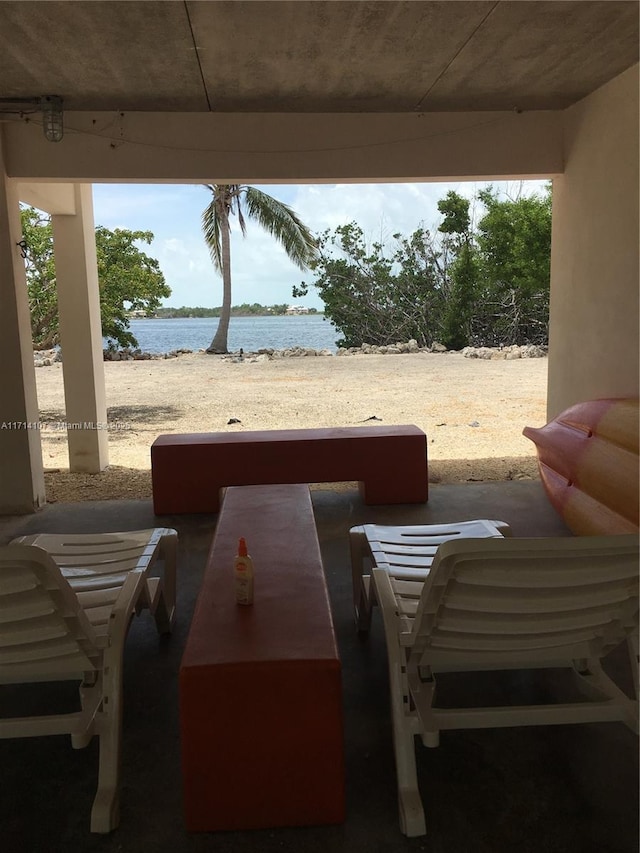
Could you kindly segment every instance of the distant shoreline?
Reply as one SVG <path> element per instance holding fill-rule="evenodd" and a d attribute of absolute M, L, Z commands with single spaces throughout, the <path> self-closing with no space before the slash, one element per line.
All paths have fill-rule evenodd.
<path fill-rule="evenodd" d="M 134 313 L 128 314 L 128 319 L 142 320 L 171 319 L 212 319 L 219 318 L 221 314 L 221 307 L 208 308 L 202 307 L 191 308 L 187 307 L 174 308 L 170 307 L 164 307 L 157 309 L 152 315 L 143 315 Z M 289 312 L 287 306 L 232 306 L 230 317 L 293 317 L 324 316 L 325 312 L 319 309 L 311 308 Z"/>

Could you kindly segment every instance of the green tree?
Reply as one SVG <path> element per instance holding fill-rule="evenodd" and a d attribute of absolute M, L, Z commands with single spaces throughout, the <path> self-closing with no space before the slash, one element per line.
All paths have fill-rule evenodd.
<path fill-rule="evenodd" d="M 365 246 L 364 234 L 357 224 L 353 222 L 336 228 L 333 234 L 327 229 L 319 238 L 319 255 L 310 265 L 310 269 L 319 277 L 309 285 L 305 282 L 292 290 L 294 298 L 307 295 L 309 286 L 315 287 L 325 305 L 325 313 L 344 337 L 343 347 L 357 346 L 364 342 L 375 344 L 385 343 L 390 321 L 393 282 L 391 260 L 384 257 L 382 246 L 376 243 L 369 249 Z"/>
<path fill-rule="evenodd" d="M 290 207 L 254 187 L 234 184 L 214 184 L 207 186 L 212 195 L 211 201 L 203 213 L 202 220 L 204 236 L 216 270 L 221 273 L 223 281 L 223 299 L 220 318 L 213 340 L 207 349 L 208 353 L 224 353 L 228 351 L 228 331 L 231 309 L 230 217 L 236 214 L 242 235 L 246 234 L 245 215 L 255 220 L 283 246 L 290 259 L 300 268 L 304 270 L 312 263 L 317 253 L 317 242 L 310 231 Z"/>
<path fill-rule="evenodd" d="M 400 321 L 400 329 L 405 329 L 401 335 L 393 334 L 393 341 L 403 341 L 414 339 L 422 346 L 429 346 L 441 337 L 439 333 L 445 303 L 446 291 L 444 285 L 450 260 L 446 247 L 437 235 L 424 228 L 419 228 L 407 238 L 399 234 L 392 235 L 396 245 L 393 255 L 399 298 L 396 305 L 396 322 Z M 410 317 L 410 326 L 405 326 Z"/>
<path fill-rule="evenodd" d="M 548 337 L 551 231 L 551 184 L 543 196 L 532 196 L 500 200 L 492 188 L 480 192 L 478 197 L 487 210 L 479 223 L 477 236 L 479 276 L 483 288 L 478 301 L 480 309 L 475 320 L 476 332 L 488 344 L 515 343 L 545 343 Z"/>
<path fill-rule="evenodd" d="M 171 291 L 164 278 L 157 260 L 144 254 L 135 244 L 140 242 L 151 243 L 154 235 L 147 231 L 131 231 L 124 229 L 109 230 L 99 225 L 96 229 L 96 248 L 103 337 L 112 340 L 121 346 L 137 346 L 137 341 L 129 329 L 128 311 L 138 309 L 152 312 L 159 307 L 161 299 L 170 296 Z M 50 217 L 30 207 L 21 210 L 26 273 L 34 347 L 38 349 L 50 348 L 59 343 L 58 309 L 54 251 Z"/>
<path fill-rule="evenodd" d="M 309 267 L 319 277 L 313 282 L 294 288 L 293 297 L 306 295 L 310 285 L 317 289 L 325 305 L 325 313 L 344 336 L 341 347 L 359 346 L 363 343 L 382 345 L 414 339 L 421 344 L 431 343 L 432 331 L 435 326 L 439 302 L 437 257 L 430 233 L 420 229 L 407 239 L 395 234 L 396 247 L 391 253 L 387 253 L 384 246 L 377 241 L 367 248 L 362 229 L 354 222 L 335 228 L 335 232 L 326 231 L 320 236 L 318 257 Z"/>
<path fill-rule="evenodd" d="M 36 349 L 50 349 L 59 342 L 57 292 L 53 251 L 53 241 L 50 217 L 31 207 L 21 209 L 22 235 L 29 305 L 30 309 L 33 344 Z"/>
<path fill-rule="evenodd" d="M 103 337 L 114 340 L 122 346 L 137 346 L 137 341 L 129 329 L 128 310 L 142 310 L 151 313 L 160 306 L 161 299 L 171 296 L 171 289 L 166 283 L 157 260 L 143 253 L 135 244 L 139 242 L 151 244 L 154 233 L 147 231 L 132 231 L 124 229 L 109 230 L 99 225 L 96 230 L 97 260 Z"/>
<path fill-rule="evenodd" d="M 441 341 L 446 347 L 452 349 L 461 349 L 471 342 L 472 325 L 478 282 L 478 272 L 469 211 L 470 201 L 451 190 L 445 198 L 438 202 L 438 209 L 443 215 L 443 220 L 438 230 L 445 235 L 444 241 L 453 258 L 444 279 L 446 295 L 442 319 Z"/>
<path fill-rule="evenodd" d="M 309 286 L 316 287 L 325 305 L 325 313 L 344 336 L 343 346 L 358 346 L 364 343 L 383 345 L 413 338 L 424 346 L 439 341 L 452 350 L 472 344 L 485 345 L 547 342 L 551 219 L 551 196 L 500 200 L 490 189 L 477 195 L 486 208 L 483 217 L 475 230 L 470 213 L 470 200 L 452 191 L 437 204 L 443 218 L 435 233 L 419 227 L 410 237 L 394 234 L 395 246 L 390 249 L 377 242 L 367 247 L 362 230 L 354 221 L 320 237 L 318 258 L 309 265 L 317 280 L 293 289 L 293 297 L 306 295 Z"/>

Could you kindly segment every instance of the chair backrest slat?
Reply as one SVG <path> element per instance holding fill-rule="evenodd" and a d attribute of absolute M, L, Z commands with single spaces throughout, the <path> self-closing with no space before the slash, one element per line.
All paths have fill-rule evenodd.
<path fill-rule="evenodd" d="M 631 535 L 548 539 L 492 539 L 462 540 L 442 544 L 423 589 L 412 631 L 415 647 L 421 649 L 506 651 L 562 649 L 573 654 L 602 653 L 620 643 L 638 622 L 638 537 Z"/>
<path fill-rule="evenodd" d="M 0 548 L 0 557 L 3 567 L 0 580 L 0 683 L 13 683 L 22 681 L 26 678 L 43 678 L 50 674 L 60 677 L 66 673 L 70 677 L 95 668 L 93 660 L 100 655 L 99 640 L 69 585 L 50 556 L 39 547 L 14 545 Z"/>
<path fill-rule="evenodd" d="M 520 586 L 507 587 L 468 585 L 455 580 L 451 585 L 454 590 L 456 605 L 459 609 L 503 613 L 550 613 L 576 610 L 620 602 L 627 600 L 631 581 L 627 578 L 604 583 L 599 583 L 574 587 L 570 586 L 541 588 Z"/>
<path fill-rule="evenodd" d="M 67 538 L 63 535 L 39 534 L 30 543 L 46 550 L 61 568 L 65 577 L 80 577 L 88 573 L 92 575 L 107 573 L 114 575 L 123 575 L 135 569 L 146 570 L 155 557 L 159 540 L 169 531 L 165 528 L 156 528 L 151 530 L 123 533 L 108 533 L 79 535 L 75 534 Z"/>

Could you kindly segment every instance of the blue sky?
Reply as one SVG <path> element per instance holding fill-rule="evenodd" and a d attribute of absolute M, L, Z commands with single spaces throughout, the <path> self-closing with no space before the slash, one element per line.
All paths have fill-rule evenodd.
<path fill-rule="evenodd" d="M 222 301 L 222 280 L 214 269 L 202 235 L 201 214 L 210 201 L 210 193 L 201 185 L 96 184 L 93 188 L 95 223 L 110 228 L 152 231 L 155 238 L 150 246 L 140 246 L 146 253 L 156 258 L 173 294 L 163 303 L 172 306 L 219 306 Z M 398 232 L 408 235 L 420 226 L 433 229 L 441 221 L 436 204 L 451 188 L 472 199 L 486 183 L 451 183 L 284 185 L 260 186 L 263 190 L 291 206 L 315 233 L 355 220 L 363 230 L 368 242 L 390 240 L 392 234 Z M 254 222 L 247 221 L 247 236 L 243 239 L 232 221 L 232 304 L 257 302 L 266 305 L 281 303 L 300 304 L 321 309 L 323 304 L 313 289 L 302 299 L 292 299 L 292 286 L 314 280 L 311 272 L 303 273 L 289 261 L 283 249 Z M 512 196 L 519 192 L 542 192 L 544 181 L 524 182 L 492 182 L 495 188 Z"/>

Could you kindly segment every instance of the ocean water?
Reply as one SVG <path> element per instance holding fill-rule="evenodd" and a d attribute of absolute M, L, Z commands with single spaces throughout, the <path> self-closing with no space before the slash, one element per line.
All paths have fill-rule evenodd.
<path fill-rule="evenodd" d="M 265 348 L 282 349 L 298 346 L 316 349 L 337 350 L 336 341 L 342 337 L 329 320 L 325 320 L 323 315 L 232 317 L 229 326 L 228 345 L 229 351 L 238 351 L 241 347 L 245 352 L 256 351 Z M 175 318 L 171 319 L 136 319 L 130 321 L 130 330 L 137 339 L 139 348 L 145 352 L 162 353 L 177 349 L 197 350 L 206 348 L 211 342 L 218 324 L 218 318 Z"/>

